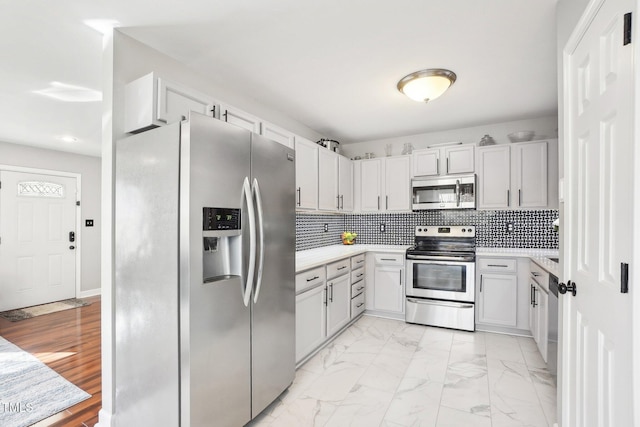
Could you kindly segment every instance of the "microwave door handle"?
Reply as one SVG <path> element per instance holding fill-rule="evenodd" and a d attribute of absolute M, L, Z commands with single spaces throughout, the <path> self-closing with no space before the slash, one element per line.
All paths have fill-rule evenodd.
<path fill-rule="evenodd" d="M 456 180 L 456 201 L 458 208 L 460 205 L 460 199 L 461 201 L 460 194 L 460 180 Z"/>

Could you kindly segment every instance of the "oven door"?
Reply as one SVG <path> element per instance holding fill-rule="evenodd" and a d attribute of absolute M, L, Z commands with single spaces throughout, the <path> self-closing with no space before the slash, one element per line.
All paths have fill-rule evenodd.
<path fill-rule="evenodd" d="M 406 286 L 406 292 L 407 296 L 454 301 L 475 302 L 475 262 L 461 261 L 439 260 L 435 257 L 433 259 L 425 260 L 407 259 Z"/>

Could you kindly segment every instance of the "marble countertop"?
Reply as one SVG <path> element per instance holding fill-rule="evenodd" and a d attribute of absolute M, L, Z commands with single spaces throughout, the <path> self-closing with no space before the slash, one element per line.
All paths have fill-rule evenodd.
<path fill-rule="evenodd" d="M 531 259 L 544 269 L 555 276 L 559 277 L 560 272 L 559 263 L 550 260 L 549 257 L 559 257 L 559 251 L 551 249 L 540 249 L 518 248 L 486 248 L 478 247 L 476 250 L 476 256 L 491 256 L 514 257 L 527 257 Z"/>
<path fill-rule="evenodd" d="M 296 252 L 296 272 L 300 272 L 345 258 L 367 252 L 378 252 L 399 253 L 404 254 L 409 245 L 375 245 L 355 244 L 353 245 L 334 245 L 300 251 Z"/>

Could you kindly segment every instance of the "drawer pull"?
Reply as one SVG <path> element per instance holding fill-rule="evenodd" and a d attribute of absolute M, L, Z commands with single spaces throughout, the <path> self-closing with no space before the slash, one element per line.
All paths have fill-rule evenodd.
<path fill-rule="evenodd" d="M 307 279 L 305 280 L 308 282 L 310 282 L 319 278 L 319 276 L 315 276 L 315 277 Z"/>
<path fill-rule="evenodd" d="M 505 268 L 509 267 L 508 265 L 500 264 L 488 264 L 488 267 L 501 267 Z"/>
<path fill-rule="evenodd" d="M 363 305 L 365 304 L 363 303 L 359 303 L 361 304 L 356 305 L 356 308 L 358 308 L 362 306 Z"/>
<path fill-rule="evenodd" d="M 357 291 L 363 290 L 364 288 L 364 286 L 357 288 Z"/>
<path fill-rule="evenodd" d="M 337 270 L 342 270 L 348 267 L 346 266 L 341 266 L 343 267 L 338 267 Z"/>
<path fill-rule="evenodd" d="M 359 274 L 357 274 L 356 277 L 358 277 L 358 278 L 363 276 L 365 274 L 361 273 Z"/>
<path fill-rule="evenodd" d="M 364 259 L 362 259 L 355 262 L 358 263 L 358 264 L 364 262 Z"/>
<path fill-rule="evenodd" d="M 381 258 L 382 261 L 395 261 L 393 262 L 397 261 L 397 259 L 387 258 Z"/>

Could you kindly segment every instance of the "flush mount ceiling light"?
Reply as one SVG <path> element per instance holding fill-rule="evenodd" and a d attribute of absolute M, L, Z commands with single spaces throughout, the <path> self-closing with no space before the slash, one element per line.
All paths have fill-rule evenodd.
<path fill-rule="evenodd" d="M 398 90 L 413 100 L 420 102 L 428 102 L 435 99 L 443 94 L 456 80 L 456 74 L 450 70 L 442 69 L 427 69 L 412 73 L 402 78 L 397 85 Z"/>

